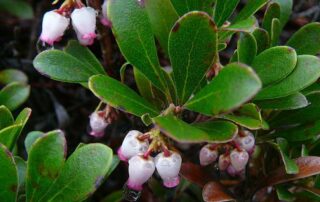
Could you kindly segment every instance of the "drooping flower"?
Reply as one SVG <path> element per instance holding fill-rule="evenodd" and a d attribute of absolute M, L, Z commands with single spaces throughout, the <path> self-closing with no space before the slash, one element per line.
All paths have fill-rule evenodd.
<path fill-rule="evenodd" d="M 218 155 L 219 155 L 217 150 L 212 148 L 211 149 L 212 145 L 208 144 L 203 147 L 202 148 L 200 151 L 199 155 L 200 163 L 202 166 L 206 166 L 214 162 L 218 159 Z"/>
<path fill-rule="evenodd" d="M 143 154 L 147 151 L 149 144 L 148 140 L 147 139 L 141 140 L 138 137 L 144 134 L 136 130 L 132 130 L 130 131 L 129 131 L 123 141 L 121 146 L 118 151 L 118 155 L 121 161 L 127 161 L 134 156 L 139 154 Z"/>
<path fill-rule="evenodd" d="M 89 7 L 81 7 L 83 8 L 76 9 L 72 12 L 71 16 L 72 22 L 73 27 L 77 35 L 78 41 L 79 39 L 80 44 L 85 45 L 92 45 L 96 36 L 97 36 L 95 32 L 96 28 L 96 12 L 93 8 Z"/>
<path fill-rule="evenodd" d="M 254 151 L 255 145 L 255 139 L 252 133 L 248 131 L 244 131 L 243 135 L 242 136 L 238 136 L 235 138 L 235 142 L 242 148 L 244 149 L 250 154 Z"/>
<path fill-rule="evenodd" d="M 128 161 L 129 165 L 129 178 L 127 182 L 127 186 L 131 189 L 136 191 L 140 191 L 142 190 L 142 186 L 153 174 L 155 170 L 155 165 L 152 157 L 148 156 L 147 158 L 138 155 L 133 157 Z"/>
<path fill-rule="evenodd" d="M 175 187 L 179 184 L 180 181 L 179 176 L 182 160 L 181 155 L 176 152 L 170 151 L 170 152 L 169 156 L 167 156 L 162 152 L 157 155 L 155 159 L 156 168 L 159 174 L 163 181 L 163 185 L 166 187 L 170 188 Z"/>
<path fill-rule="evenodd" d="M 56 42 L 60 40 L 68 26 L 69 26 L 70 20 L 70 19 L 64 16 L 53 10 L 54 11 L 49 11 L 45 13 L 43 18 L 42 25 L 42 31 L 40 36 L 40 40 L 50 45 L 53 45 L 55 41 Z"/>
<path fill-rule="evenodd" d="M 230 155 L 228 153 L 224 153 L 226 154 L 223 154 L 219 156 L 218 165 L 220 171 L 224 171 L 229 167 L 230 163 Z"/>
<path fill-rule="evenodd" d="M 90 116 L 90 124 L 91 130 L 90 135 L 97 137 L 102 137 L 104 135 L 104 131 L 105 129 L 108 125 L 104 116 L 105 113 L 103 111 L 99 111 L 97 112 L 93 112 Z"/>
<path fill-rule="evenodd" d="M 236 149 L 234 149 L 230 154 L 230 160 L 231 164 L 237 172 L 244 170 L 247 164 L 249 159 L 249 155 L 248 152 L 243 149 L 242 150 Z"/>

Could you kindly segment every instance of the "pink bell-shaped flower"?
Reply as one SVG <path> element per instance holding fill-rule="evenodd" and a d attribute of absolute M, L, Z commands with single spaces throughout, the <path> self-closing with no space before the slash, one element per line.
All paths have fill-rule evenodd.
<path fill-rule="evenodd" d="M 70 20 L 70 19 L 62 15 L 55 11 L 49 11 L 44 14 L 44 15 L 42 23 L 42 31 L 40 36 L 40 40 L 50 45 L 51 45 L 55 44 L 53 43 L 60 40 L 68 26 L 69 26 Z"/>
<path fill-rule="evenodd" d="M 136 130 L 132 130 L 130 131 L 129 131 L 123 141 L 121 146 L 118 151 L 118 157 L 123 161 L 127 161 L 134 156 L 138 155 L 143 154 L 148 150 L 149 144 L 148 140 L 147 139 L 143 140 L 139 140 L 138 137 L 144 134 Z"/>
<path fill-rule="evenodd" d="M 242 150 L 236 149 L 234 149 L 230 154 L 230 160 L 231 164 L 237 172 L 244 170 L 247 164 L 249 159 L 249 155 L 248 152 L 243 149 Z"/>
<path fill-rule="evenodd" d="M 78 41 L 79 39 L 80 44 L 85 45 L 92 45 L 96 36 L 95 29 L 96 31 L 96 17 L 97 13 L 96 12 L 93 8 L 89 7 L 81 7 L 83 8 L 76 9 L 72 12 L 71 16 L 72 22 L 73 27 L 77 35 Z"/>
<path fill-rule="evenodd" d="M 217 160 L 219 155 L 217 150 L 212 148 L 211 149 L 212 145 L 208 144 L 201 148 L 199 155 L 200 163 L 202 166 L 206 166 L 216 161 Z"/>
<path fill-rule="evenodd" d="M 237 175 L 238 173 L 234 167 L 230 164 L 227 169 L 227 172 L 230 176 L 234 176 L 233 177 Z"/>
<path fill-rule="evenodd" d="M 175 187 L 179 184 L 180 181 L 179 176 L 182 160 L 181 155 L 176 152 L 170 151 L 170 154 L 171 155 L 167 156 L 162 152 L 157 155 L 155 159 L 156 168 L 159 174 L 163 181 L 163 185 L 166 187 L 170 188 Z"/>
<path fill-rule="evenodd" d="M 106 121 L 104 115 L 106 114 L 102 111 L 97 111 L 99 112 L 93 112 L 90 116 L 90 124 L 91 130 L 90 135 L 97 137 L 102 137 L 104 135 L 104 131 L 108 124 Z"/>
<path fill-rule="evenodd" d="M 155 170 L 155 165 L 152 157 L 148 156 L 150 157 L 145 158 L 142 156 L 137 156 L 139 155 L 132 157 L 129 161 L 129 178 L 127 182 L 127 186 L 131 189 L 136 191 L 140 191 L 142 190 L 142 186 L 153 174 Z"/>
<path fill-rule="evenodd" d="M 220 170 L 220 171 L 224 171 L 229 167 L 230 163 L 230 158 L 229 154 L 223 154 L 219 156 L 218 166 Z"/>
<path fill-rule="evenodd" d="M 248 131 L 244 131 L 244 135 L 242 136 L 238 136 L 235 138 L 235 142 L 242 148 L 248 152 L 250 154 L 254 151 L 255 145 L 255 139 L 252 133 Z"/>
<path fill-rule="evenodd" d="M 111 27 L 111 23 L 109 19 L 108 20 L 107 12 L 108 0 L 104 0 L 104 3 L 102 5 L 102 15 L 101 20 L 100 20 L 103 25 L 107 27 Z"/>

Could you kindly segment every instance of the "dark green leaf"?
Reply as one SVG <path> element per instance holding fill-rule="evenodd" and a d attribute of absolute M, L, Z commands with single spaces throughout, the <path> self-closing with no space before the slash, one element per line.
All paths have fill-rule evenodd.
<path fill-rule="evenodd" d="M 256 103 L 259 107 L 263 109 L 282 110 L 293 110 L 301 108 L 303 108 L 309 105 L 309 103 L 305 96 L 303 94 L 299 93 L 296 93 L 289 96 L 281 98 L 268 100 L 258 101 Z"/>
<path fill-rule="evenodd" d="M 267 0 L 248 0 L 248 1 L 245 6 L 236 17 L 235 20 L 235 22 L 240 22 L 238 21 L 244 20 L 248 18 L 253 15 L 269 1 Z"/>
<path fill-rule="evenodd" d="M 101 75 L 97 75 L 90 78 L 89 85 L 90 90 L 98 97 L 103 101 L 111 105 L 112 106 L 129 113 L 131 113 L 139 117 L 147 113 L 148 113 L 152 116 L 158 115 L 159 111 L 152 105 L 141 97 L 135 92 L 131 89 L 118 81 L 107 76 Z"/>
<path fill-rule="evenodd" d="M 70 40 L 68 44 L 65 48 L 64 51 L 69 54 L 81 61 L 82 63 L 87 64 L 85 65 L 90 67 L 88 68 L 94 69 L 94 70 L 98 75 L 98 73 L 105 74 L 105 71 L 103 67 L 99 61 L 93 53 L 86 47 L 80 44 L 78 41 L 74 40 Z"/>
<path fill-rule="evenodd" d="M 219 27 L 223 25 L 226 20 L 230 17 L 236 8 L 239 2 L 239 0 L 228 0 L 230 1 L 222 0 L 216 0 L 215 4 L 214 15 L 214 21 L 217 25 Z"/>
<path fill-rule="evenodd" d="M 305 157 L 309 156 L 309 150 L 305 144 L 304 143 L 301 147 L 301 157 Z"/>
<path fill-rule="evenodd" d="M 213 9 L 212 5 L 215 0 L 200 0 L 202 1 L 196 0 L 171 0 L 171 1 L 179 15 L 181 16 L 191 11 L 204 11 L 208 13 L 210 15 L 212 15 Z"/>
<path fill-rule="evenodd" d="M 277 3 L 270 3 L 268 6 L 267 10 L 266 10 L 262 24 L 262 26 L 265 30 L 269 31 L 268 32 L 270 36 L 272 32 L 272 22 L 274 18 L 280 19 L 280 5 Z"/>
<path fill-rule="evenodd" d="M 0 105 L 0 130 L 13 124 L 14 122 L 13 116 L 12 115 L 9 109 L 6 107 L 2 105 L 1 107 Z"/>
<path fill-rule="evenodd" d="M 191 110 L 208 115 L 214 115 L 227 112 L 240 106 L 249 100 L 258 92 L 261 87 L 261 82 L 257 76 L 250 67 L 240 64 L 233 63 L 226 66 L 220 71 L 218 75 L 205 87 L 196 94 L 192 99 L 187 102 L 185 106 L 190 110 Z"/>
<path fill-rule="evenodd" d="M 57 50 L 48 50 L 44 51 L 37 55 L 33 62 L 34 67 L 42 74 L 47 76 L 55 80 L 66 82 L 74 83 L 87 82 L 90 76 L 100 74 L 100 72 L 93 68 L 89 65 L 78 58 L 71 55 L 63 51 Z"/>
<path fill-rule="evenodd" d="M 108 16 L 112 24 L 112 30 L 115 36 L 117 42 L 122 53 L 128 62 L 141 71 L 155 86 L 164 91 L 165 91 L 165 84 L 163 80 L 163 76 L 161 71 L 156 49 L 155 42 L 150 21 L 149 20 L 147 12 L 145 8 L 144 1 L 130 0 L 125 1 L 111 0 L 108 3 Z"/>
<path fill-rule="evenodd" d="M 177 13 L 170 0 L 146 0 L 145 3 L 146 9 L 149 15 L 149 17 L 154 35 L 155 35 L 163 49 L 164 49 L 165 53 L 168 53 L 168 38 L 172 27 L 176 21 L 179 17 Z"/>
<path fill-rule="evenodd" d="M 228 142 L 236 135 L 238 130 L 236 126 L 230 122 L 224 121 L 215 121 L 200 123 L 195 124 L 191 125 L 171 115 L 166 116 L 159 116 L 154 118 L 154 121 L 163 133 L 177 141 L 181 142 L 190 143 L 199 143 L 203 142 L 218 143 Z"/>
<path fill-rule="evenodd" d="M 233 113 L 234 114 L 228 114 L 221 117 L 223 118 L 232 121 L 239 125 L 252 130 L 263 129 L 268 129 L 268 124 L 263 120 L 261 116 L 260 111 L 255 104 L 251 103 L 243 105 L 239 110 L 238 110 Z"/>
<path fill-rule="evenodd" d="M 320 74 L 320 61 L 318 57 L 306 55 L 301 55 L 303 56 L 298 56 L 298 61 L 296 67 L 292 73 L 288 77 L 277 83 L 273 85 L 267 87 L 261 90 L 259 94 L 256 96 L 256 100 L 272 99 L 276 98 L 285 97 L 293 94 L 307 87 L 313 83 L 319 78 Z"/>
<path fill-rule="evenodd" d="M 276 188 L 277 195 L 279 200 L 284 201 L 294 201 L 295 199 L 294 195 L 290 192 L 289 192 L 287 187 L 283 185 L 277 185 Z"/>
<path fill-rule="evenodd" d="M 256 57 L 255 57 L 253 61 L 252 66 L 260 78 L 264 86 L 268 85 L 281 80 L 288 76 L 292 72 L 296 66 L 297 62 L 297 55 L 294 49 L 286 46 L 279 46 L 273 47 L 268 49 L 264 51 Z"/>
<path fill-rule="evenodd" d="M 16 165 L 13 157 L 9 150 L 7 150 L 7 149 L 4 145 L 0 144 L 0 177 L 1 181 L 0 186 L 0 201 L 7 202 L 15 202 L 17 197 L 18 187 L 18 175 Z"/>
<path fill-rule="evenodd" d="M 29 132 L 26 137 L 24 143 L 27 153 L 29 153 L 30 150 L 32 145 L 36 142 L 36 140 L 44 136 L 46 134 L 40 131 L 31 131 L 33 132 Z"/>
<path fill-rule="evenodd" d="M 254 59 L 257 53 L 257 43 L 254 37 L 254 36 L 249 33 L 245 33 L 245 32 L 240 34 L 240 38 L 238 41 L 237 51 L 238 55 L 238 60 L 241 64 L 242 63 L 250 65 Z"/>
<path fill-rule="evenodd" d="M 280 17 L 281 27 L 283 28 L 288 21 L 290 17 L 292 11 L 293 5 L 293 0 L 274 0 L 272 1 L 276 2 L 280 4 Z"/>
<path fill-rule="evenodd" d="M 259 28 L 258 28 L 256 29 L 255 29 L 253 33 L 252 33 L 256 40 L 257 44 L 257 54 L 259 54 L 268 48 L 269 48 L 270 44 L 270 38 L 268 32 L 263 29 Z"/>
<path fill-rule="evenodd" d="M 0 3 L 0 9 L 3 10 L 4 10 L 20 18 L 25 19 L 29 19 L 33 18 L 33 10 L 30 4 L 28 3 L 24 0 L 1 0 Z"/>
<path fill-rule="evenodd" d="M 182 105 L 189 98 L 204 77 L 206 72 L 211 66 L 215 55 L 217 51 L 217 29 L 210 16 L 203 12 L 195 12 L 197 11 L 186 14 L 178 20 L 172 29 L 169 38 L 169 55 L 173 70 L 173 79 L 176 85 L 178 96 Z"/>
<path fill-rule="evenodd" d="M 28 84 L 28 77 L 21 71 L 14 69 L 6 69 L 0 72 L 0 84 L 8 84 L 12 82 L 17 82 L 26 84 L 27 82 Z"/>
<path fill-rule="evenodd" d="M 304 26 L 293 35 L 287 43 L 287 45 L 292 47 L 297 50 L 298 55 L 306 54 L 315 55 L 320 52 L 320 23 L 316 22 L 312 23 L 311 23 Z"/>
<path fill-rule="evenodd" d="M 57 130 L 48 133 L 38 139 L 31 147 L 28 157 L 27 173 L 26 190 L 27 201 L 39 201 L 42 197 L 48 190 L 55 181 L 59 174 L 64 164 L 66 153 L 66 141 L 63 132 L 59 130 Z"/>
<path fill-rule="evenodd" d="M 96 143 L 92 144 L 85 145 L 79 148 L 69 157 L 61 171 L 60 174 L 48 191 L 41 199 L 40 202 L 53 201 L 83 201 L 93 193 L 100 185 L 103 181 L 107 173 L 110 169 L 113 154 L 112 150 L 108 147 L 102 144 Z"/>
<path fill-rule="evenodd" d="M 14 160 L 16 164 L 18 175 L 18 187 L 19 193 L 23 193 L 25 190 L 26 171 L 27 165 L 25 161 L 20 157 L 15 155 Z"/>
<path fill-rule="evenodd" d="M 275 17 L 272 21 L 271 28 L 271 35 L 270 33 L 271 39 L 271 46 L 276 46 L 278 43 L 281 32 L 281 27 L 280 20 L 276 18 Z"/>
<path fill-rule="evenodd" d="M 25 84 L 14 82 L 13 82 L 4 87 L 0 92 L 0 105 L 4 105 L 10 110 L 14 110 L 24 103 L 28 97 L 30 93 L 30 86 Z"/>

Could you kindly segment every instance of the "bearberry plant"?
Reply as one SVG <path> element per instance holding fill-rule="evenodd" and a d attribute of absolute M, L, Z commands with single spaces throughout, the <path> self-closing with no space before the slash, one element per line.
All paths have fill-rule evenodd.
<path fill-rule="evenodd" d="M 115 148 L 121 161 L 127 162 L 129 177 L 124 187 L 124 199 L 136 201 L 147 186 L 160 201 L 233 201 L 268 201 L 277 197 L 281 200 L 319 200 L 320 170 L 320 140 L 318 136 L 320 129 L 320 96 L 319 92 L 320 60 L 316 55 L 320 52 L 320 24 L 316 22 L 305 25 L 287 41 L 280 40 L 281 33 L 291 14 L 293 0 L 248 0 L 243 8 L 236 9 L 240 0 L 107 0 L 98 8 L 94 9 L 80 0 L 65 0 L 59 9 L 50 11 L 44 15 L 40 39 L 43 44 L 54 45 L 62 38 L 65 30 L 72 26 L 79 41 L 72 40 L 61 50 L 53 47 L 40 53 L 34 60 L 34 66 L 40 73 L 58 81 L 81 84 L 102 101 L 90 117 L 91 136 L 103 137 L 105 128 L 122 118 L 129 121 L 145 124 L 128 132 L 119 148 Z M 109 67 L 104 67 L 87 46 L 102 38 L 105 33 L 96 31 L 96 24 L 103 25 L 112 30 L 114 37 L 126 63 L 113 74 Z M 264 11 L 263 21 L 259 21 L 254 16 L 262 7 Z M 50 198 L 52 188 L 38 200 L 28 201 L 42 201 Z M 65 201 L 77 201 L 81 199 L 66 195 Z M 220 55 L 232 51 L 232 57 L 225 59 Z M 94 159 L 103 158 L 102 154 L 90 156 Z M 60 184 L 59 177 L 53 186 L 58 188 Z M 199 199 L 199 186 L 203 191 Z"/>

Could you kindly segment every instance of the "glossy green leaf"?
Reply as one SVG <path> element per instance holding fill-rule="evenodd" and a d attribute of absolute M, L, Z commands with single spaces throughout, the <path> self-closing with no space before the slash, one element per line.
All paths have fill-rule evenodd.
<path fill-rule="evenodd" d="M 240 34 L 240 38 L 238 41 L 237 52 L 238 56 L 238 60 L 241 64 L 242 63 L 250 65 L 254 59 L 257 53 L 257 43 L 254 37 L 254 36 L 249 33 L 242 33 Z"/>
<path fill-rule="evenodd" d="M 20 106 L 25 102 L 28 97 L 30 93 L 30 86 L 21 83 L 13 82 L 4 87 L 0 92 L 0 105 L 4 105 L 10 110 L 14 110 Z"/>
<path fill-rule="evenodd" d="M 320 53 L 320 23 L 316 22 L 312 23 L 311 23 L 304 26 L 299 30 L 291 37 L 287 43 L 287 45 L 292 47 L 297 50 L 298 55 L 306 54 L 315 55 L 319 53 Z"/>
<path fill-rule="evenodd" d="M 256 57 L 255 57 L 253 61 L 252 66 L 260 78 L 264 86 L 268 85 L 281 80 L 288 76 L 292 72 L 296 66 L 297 62 L 297 55 L 294 49 L 286 46 L 276 46 L 278 47 L 273 47 L 264 51 Z"/>
<path fill-rule="evenodd" d="M 298 57 L 297 64 L 293 72 L 287 77 L 281 81 L 273 85 L 267 87 L 261 90 L 259 94 L 256 96 L 256 100 L 272 99 L 276 98 L 285 97 L 289 95 L 293 94 L 309 86 L 317 80 L 320 76 L 320 59 L 314 56 L 304 55 Z"/>
<path fill-rule="evenodd" d="M 0 2 L 0 6 L 1 10 L 4 10 L 22 19 L 32 19 L 34 14 L 32 6 L 27 1 L 23 0 L 1 0 Z"/>
<path fill-rule="evenodd" d="M 274 0 L 272 1 L 276 2 L 280 4 L 280 9 L 281 7 L 280 12 L 281 10 L 280 14 L 280 18 L 281 26 L 283 28 L 288 21 L 292 12 L 293 4 L 293 0 Z"/>
<path fill-rule="evenodd" d="M 0 130 L 13 124 L 14 122 L 13 116 L 12 115 L 9 109 L 6 107 L 2 105 L 1 107 L 0 105 Z"/>
<path fill-rule="evenodd" d="M 278 44 L 279 38 L 281 34 L 281 27 L 280 20 L 276 18 L 275 17 L 272 21 L 271 28 L 271 46 L 276 46 Z"/>
<path fill-rule="evenodd" d="M 0 144 L 0 177 L 1 181 L 0 186 L 0 201 L 9 202 L 15 202 L 17 197 L 18 187 L 18 175 L 16 165 L 13 157 L 9 150 L 7 150 L 7 149 L 4 145 Z"/>
<path fill-rule="evenodd" d="M 57 130 L 48 133 L 36 140 L 36 141 L 31 147 L 28 157 L 27 173 L 26 190 L 27 201 L 40 201 L 41 198 L 48 190 L 55 181 L 59 174 L 64 164 L 65 159 L 66 155 L 66 141 L 63 132 L 59 130 Z"/>
<path fill-rule="evenodd" d="M 253 15 L 269 1 L 267 0 L 248 0 L 248 1 L 245 6 L 239 13 L 236 17 L 235 20 L 235 22 L 240 22 L 238 21 L 244 20 L 248 18 Z"/>
<path fill-rule="evenodd" d="M 228 20 L 228 19 L 232 14 L 236 8 L 239 2 L 239 0 L 228 0 L 230 1 L 222 0 L 216 0 L 215 4 L 214 13 L 214 21 L 218 27 L 221 27 L 224 23 L 224 22 Z"/>
<path fill-rule="evenodd" d="M 320 91 L 320 84 L 318 81 L 314 83 L 308 87 L 302 90 L 302 91 L 300 92 L 306 96 L 311 95 L 309 94 L 319 93 Z"/>
<path fill-rule="evenodd" d="M 285 169 L 287 174 L 295 174 L 299 173 L 299 168 L 293 159 L 290 159 L 288 155 L 288 143 L 285 139 L 281 138 L 277 138 L 277 147 L 281 155 L 282 159 L 284 163 Z"/>
<path fill-rule="evenodd" d="M 77 149 L 68 159 L 62 169 L 58 177 L 53 184 L 49 189 L 45 195 L 39 201 L 43 202 L 50 201 L 83 201 L 93 193 L 100 185 L 103 181 L 106 175 L 110 168 L 112 161 L 113 152 L 110 148 L 102 144 L 96 143 L 92 144 L 85 145 Z"/>
<path fill-rule="evenodd" d="M 232 121 L 239 125 L 252 130 L 264 129 L 268 129 L 268 124 L 263 120 L 261 116 L 260 111 L 256 105 L 252 103 L 251 103 L 243 105 L 240 109 L 239 109 L 232 114 L 228 114 L 221 117 L 223 118 Z"/>
<path fill-rule="evenodd" d="M 299 93 L 295 93 L 286 97 L 275 99 L 265 100 L 261 101 L 257 101 L 256 103 L 259 107 L 263 109 L 282 110 L 293 110 L 301 108 L 303 108 L 309 105 L 309 103 L 307 99 L 303 94 Z"/>
<path fill-rule="evenodd" d="M 64 50 L 67 53 L 71 55 L 79 60 L 91 69 L 95 69 L 94 70 L 98 75 L 98 73 L 105 74 L 105 71 L 103 67 L 99 61 L 96 57 L 90 50 L 90 49 L 85 46 L 81 45 L 78 41 L 74 40 L 70 40 Z"/>
<path fill-rule="evenodd" d="M 203 12 L 198 12 L 191 12 L 185 15 L 176 22 L 169 36 L 169 55 L 173 70 L 173 79 L 176 85 L 177 93 L 181 103 L 184 103 L 191 95 L 204 77 L 207 70 L 211 67 L 215 54 L 217 51 L 217 29 L 210 16 Z"/>
<path fill-rule="evenodd" d="M 171 1 L 179 15 L 181 16 L 191 11 L 204 11 L 211 15 L 213 11 L 213 7 L 212 5 L 215 0 L 200 0 L 202 1 L 196 0 L 171 0 Z"/>
<path fill-rule="evenodd" d="M 70 54 L 63 51 L 57 50 L 48 50 L 44 51 L 37 55 L 33 62 L 34 67 L 42 74 L 47 76 L 55 80 L 66 82 L 74 83 L 87 82 L 90 76 L 100 74 L 100 72 L 93 68 L 89 65 L 78 58 Z"/>
<path fill-rule="evenodd" d="M 228 65 L 224 67 L 214 79 L 205 87 L 201 90 L 190 100 L 184 106 L 190 110 L 194 111 L 208 115 L 214 115 L 227 112 L 240 106 L 244 103 L 251 99 L 260 89 L 262 85 L 260 80 L 250 67 L 240 64 L 233 63 Z"/>
<path fill-rule="evenodd" d="M 131 89 L 125 85 L 114 79 L 110 77 L 101 75 L 97 75 L 90 78 L 89 83 L 89 87 L 92 92 L 99 98 L 103 101 L 114 107 L 126 112 L 131 113 L 135 115 L 140 117 L 144 114 L 148 113 L 152 116 L 158 115 L 159 111 L 151 104 L 141 97 L 135 92 Z"/>
<path fill-rule="evenodd" d="M 288 202 L 290 201 L 294 201 L 295 199 L 295 198 L 294 194 L 287 190 L 289 189 L 285 187 L 287 186 L 281 185 L 277 185 L 276 188 L 277 195 L 279 200 Z"/>
<path fill-rule="evenodd" d="M 256 29 L 255 29 L 253 33 L 252 33 L 256 40 L 257 44 L 257 54 L 259 54 L 268 48 L 269 48 L 270 44 L 270 38 L 268 32 L 263 29 L 259 28 L 258 28 Z"/>
<path fill-rule="evenodd" d="M 272 22 L 274 18 L 280 19 L 280 5 L 277 3 L 270 3 L 268 6 L 267 10 L 266 10 L 262 24 L 262 28 L 263 28 L 268 31 L 268 32 L 271 36 L 272 30 Z"/>
<path fill-rule="evenodd" d="M 25 161 L 20 157 L 19 156 L 15 156 L 14 159 L 17 168 L 18 176 L 18 187 L 19 193 L 23 193 L 25 190 L 26 171 L 27 165 Z"/>
<path fill-rule="evenodd" d="M 313 122 L 320 119 L 320 93 L 314 93 L 306 96 L 308 101 L 311 104 L 304 108 L 291 111 L 285 111 L 278 114 L 275 118 L 271 120 L 270 124 L 274 127 L 285 125 L 290 125 L 301 124 L 311 122 Z"/>
<path fill-rule="evenodd" d="M 165 53 L 168 53 L 168 39 L 171 29 L 176 21 L 179 17 L 177 13 L 170 0 L 146 0 L 145 3 L 146 9 L 148 13 L 152 29 L 154 34 L 158 40 L 163 49 L 164 49 Z"/>
<path fill-rule="evenodd" d="M 36 140 L 44 136 L 46 134 L 40 131 L 31 131 L 33 132 L 29 132 L 26 137 L 24 141 L 25 148 L 28 154 L 30 150 L 32 145 L 36 142 Z"/>
<path fill-rule="evenodd" d="M 145 8 L 145 1 L 129 0 L 125 1 L 111 0 L 108 3 L 108 15 L 109 19 L 112 23 L 112 30 L 113 32 L 119 47 L 122 53 L 128 62 L 138 69 L 157 87 L 162 90 L 166 89 L 164 83 L 157 54 L 157 51 L 150 21 L 149 22 L 148 14 Z"/>
<path fill-rule="evenodd" d="M 154 118 L 154 121 L 163 133 L 177 141 L 181 142 L 190 143 L 199 143 L 203 142 L 218 143 L 228 142 L 236 135 L 238 130 L 236 126 L 230 122 L 224 121 L 215 121 L 200 123 L 195 124 L 191 125 L 171 115 L 165 116 L 159 116 Z"/>
<path fill-rule="evenodd" d="M 28 83 L 28 78 L 25 73 L 19 70 L 13 69 L 6 69 L 1 71 L 0 72 L 0 84 L 10 84 L 8 83 L 15 82 L 24 83 L 24 84 Z"/>

